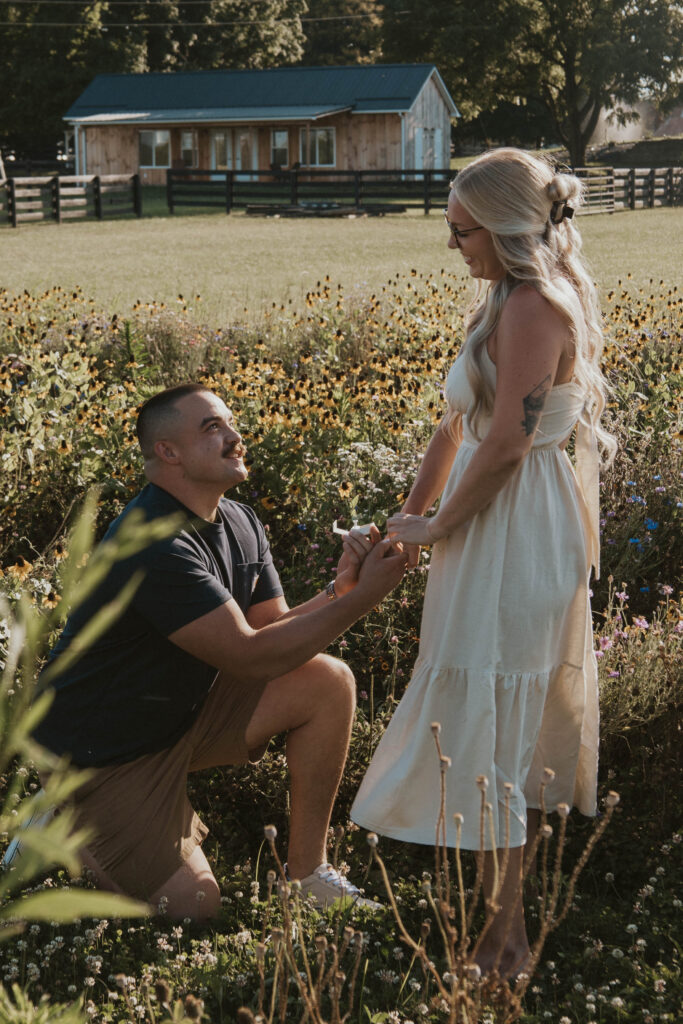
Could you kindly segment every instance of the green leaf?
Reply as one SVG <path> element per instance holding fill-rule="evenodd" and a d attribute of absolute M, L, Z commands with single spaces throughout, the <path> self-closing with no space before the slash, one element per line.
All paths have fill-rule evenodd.
<path fill-rule="evenodd" d="M 132 917 L 149 916 L 151 908 L 145 903 L 112 893 L 91 890 L 71 889 L 53 889 L 33 894 L 24 899 L 15 900 L 10 907 L 0 910 L 0 920 L 34 920 L 55 921 L 63 923 L 82 917 Z"/>

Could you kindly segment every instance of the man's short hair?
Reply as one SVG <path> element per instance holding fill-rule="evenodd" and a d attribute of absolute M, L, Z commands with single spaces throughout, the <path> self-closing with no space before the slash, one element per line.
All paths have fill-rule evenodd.
<path fill-rule="evenodd" d="M 170 420 L 177 414 L 176 405 L 178 401 L 187 395 L 200 392 L 211 393 L 209 389 L 203 385 L 195 383 L 184 383 L 164 390 L 154 395 L 142 404 L 138 411 L 136 426 L 136 433 L 143 455 L 146 459 L 152 457 L 155 442 L 159 439 L 159 435 L 167 426 Z"/>

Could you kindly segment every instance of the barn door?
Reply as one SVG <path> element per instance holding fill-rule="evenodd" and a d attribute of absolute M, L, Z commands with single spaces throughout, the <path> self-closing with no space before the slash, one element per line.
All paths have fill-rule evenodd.
<path fill-rule="evenodd" d="M 255 129 L 245 128 L 235 130 L 235 169 L 242 172 L 240 176 L 240 180 L 254 180 L 257 176 L 245 172 L 258 170 L 258 158 L 257 133 Z"/>
<path fill-rule="evenodd" d="M 440 170 L 448 167 L 449 161 L 445 159 L 443 151 L 443 128 L 436 128 L 434 132 L 434 167 Z"/>
<path fill-rule="evenodd" d="M 212 130 L 211 137 L 211 169 L 222 171 L 232 169 L 233 162 L 232 132 L 230 129 Z"/>
<path fill-rule="evenodd" d="M 415 170 L 421 170 L 423 166 L 423 134 L 422 129 L 418 127 L 419 128 L 415 131 L 414 140 L 414 161 L 413 165 Z"/>

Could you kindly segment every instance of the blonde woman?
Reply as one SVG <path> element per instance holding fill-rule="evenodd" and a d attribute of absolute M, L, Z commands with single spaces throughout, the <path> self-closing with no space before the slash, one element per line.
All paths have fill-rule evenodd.
<path fill-rule="evenodd" d="M 545 777 L 545 807 L 565 813 L 573 804 L 589 816 L 596 811 L 598 716 L 596 664 L 592 648 L 589 578 L 591 564 L 598 573 L 598 462 L 611 459 L 615 444 L 598 422 L 605 403 L 605 384 L 599 367 L 602 339 L 596 293 L 580 257 L 580 238 L 572 215 L 582 199 L 580 182 L 521 150 L 501 149 L 485 154 L 459 173 L 452 186 L 446 214 L 450 249 L 458 249 L 478 287 L 467 323 L 466 341 L 446 380 L 447 412 L 429 445 L 404 509 L 388 521 L 388 535 L 408 548 L 414 565 L 421 545 L 432 547 L 419 654 L 410 684 L 374 756 L 351 812 L 356 823 L 396 839 L 433 845 L 439 808 L 439 769 L 430 725 L 440 722 L 442 751 L 453 760 L 447 779 L 447 844 L 456 844 L 455 815 L 462 815 L 461 848 L 479 850 L 481 786 L 493 811 L 485 832 L 485 887 L 491 895 L 495 849 L 510 847 L 508 868 L 498 899 L 501 909 L 475 953 L 480 969 L 510 975 L 523 969 L 529 953 L 522 902 L 517 897 L 525 845 L 538 829 L 541 784 Z M 575 469 L 564 448 L 575 435 Z M 437 515 L 425 514 L 440 496 Z"/>

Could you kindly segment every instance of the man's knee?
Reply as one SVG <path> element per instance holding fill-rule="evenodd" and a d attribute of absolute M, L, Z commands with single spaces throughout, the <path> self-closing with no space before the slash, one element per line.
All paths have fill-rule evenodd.
<path fill-rule="evenodd" d="M 220 889 L 202 850 L 198 845 L 187 861 L 159 889 L 151 898 L 152 905 L 163 906 L 164 911 L 170 918 L 177 919 L 189 917 L 195 920 L 201 920 L 216 916 L 221 906 Z"/>
<path fill-rule="evenodd" d="M 356 685 L 355 678 L 351 670 L 343 660 L 325 654 L 318 656 L 320 667 L 320 681 L 332 691 L 342 703 L 348 703 L 352 711 L 355 707 L 356 693 Z"/>

